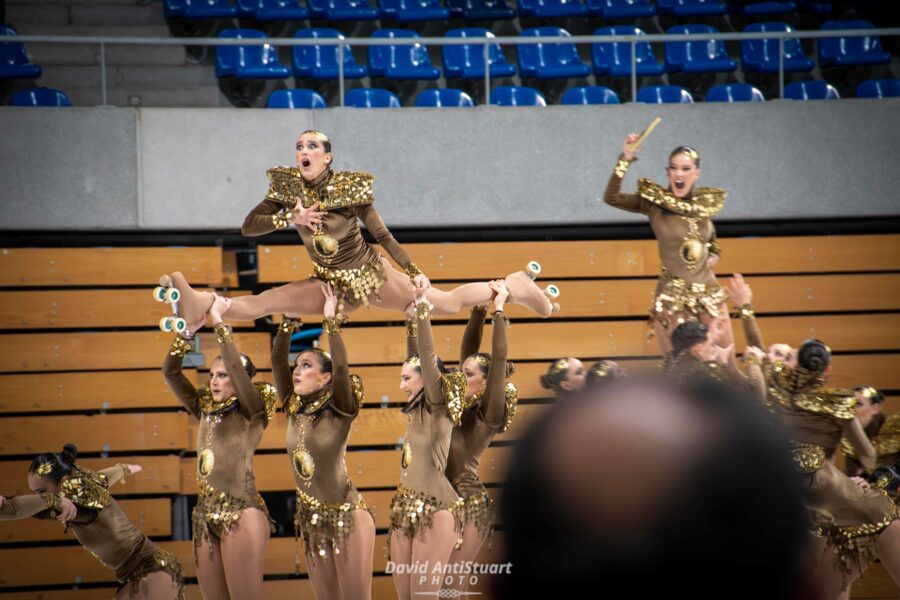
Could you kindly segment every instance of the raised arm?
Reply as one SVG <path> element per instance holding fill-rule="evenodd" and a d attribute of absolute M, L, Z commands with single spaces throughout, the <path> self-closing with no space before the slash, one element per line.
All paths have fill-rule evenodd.
<path fill-rule="evenodd" d="M 253 383 L 244 366 L 240 356 L 234 344 L 232 328 L 222 321 L 222 313 L 226 311 L 230 303 L 229 299 L 217 295 L 209 311 L 209 315 L 215 330 L 222 360 L 232 385 L 237 395 L 241 412 L 248 418 L 262 417 L 267 420 L 267 414 L 265 400 Z"/>
<path fill-rule="evenodd" d="M 140 471 L 142 468 L 138 465 L 131 465 L 119 463 L 111 467 L 97 471 L 106 477 L 107 481 L 107 487 L 110 487 L 124 478 Z"/>
<path fill-rule="evenodd" d="M 40 519 L 48 519 L 56 517 L 63 511 L 63 498 L 56 494 L 45 493 L 40 494 L 16 496 L 10 498 L 0 497 L 0 521 L 18 520 L 32 517 Z"/>
<path fill-rule="evenodd" d="M 482 339 L 485 317 L 487 309 L 485 305 L 477 305 L 473 307 L 463 335 L 460 350 L 459 368 L 462 369 L 466 359 L 479 351 Z"/>
<path fill-rule="evenodd" d="M 333 316 L 324 320 L 323 327 L 328 334 L 330 351 L 332 360 L 333 408 L 338 414 L 348 417 L 354 417 L 358 414 L 359 408 L 350 378 L 348 358 L 346 348 L 341 335 L 340 322 Z"/>
<path fill-rule="evenodd" d="M 497 290 L 492 318 L 493 326 L 491 356 L 491 365 L 485 385 L 487 390 L 479 410 L 480 417 L 488 426 L 499 429 L 503 425 L 506 407 L 505 387 L 506 381 L 506 363 L 508 355 L 508 335 L 509 319 L 502 310 L 508 294 L 505 285 L 497 283 Z"/>
<path fill-rule="evenodd" d="M 877 467 L 877 455 L 874 447 L 866 435 L 858 419 L 854 418 L 845 422 L 843 426 L 843 435 L 847 438 L 854 448 L 856 452 L 856 458 L 865 468 L 871 472 Z"/>
<path fill-rule="evenodd" d="M 739 313 L 748 346 L 754 346 L 763 350 L 766 348 L 761 332 L 758 326 L 752 304 L 753 296 L 752 290 L 740 273 L 735 273 L 730 280 L 726 290 L 730 300 Z"/>
<path fill-rule="evenodd" d="M 406 337 L 407 357 L 418 355 L 418 333 L 417 318 L 414 312 L 411 316 L 408 316 L 406 326 Z"/>
<path fill-rule="evenodd" d="M 421 272 L 403 248 L 394 238 L 384 223 L 373 204 L 368 204 L 359 208 L 358 214 L 367 229 L 377 243 L 381 245 L 394 261 L 411 277 L 420 274 Z"/>
<path fill-rule="evenodd" d="M 430 306 L 426 298 L 418 299 L 416 305 L 418 344 L 421 369 L 424 382 L 425 399 L 429 405 L 436 406 L 444 404 L 445 400 L 442 391 L 442 378 L 436 363 L 433 336 L 429 314 Z"/>
<path fill-rule="evenodd" d="M 201 414 L 198 391 L 182 372 L 183 358 L 193 347 L 192 342 L 179 336 L 175 338 L 165 358 L 162 369 L 166 383 L 179 401 L 190 414 L 199 419 Z"/>
<path fill-rule="evenodd" d="M 637 160 L 636 152 L 628 145 L 638 138 L 636 134 L 631 134 L 626 138 L 623 148 L 623 153 L 619 156 L 615 167 L 604 192 L 603 201 L 609 205 L 630 212 L 648 214 L 651 205 L 639 195 L 620 192 L 622 181 L 631 163 Z"/>
<path fill-rule="evenodd" d="M 279 396 L 283 403 L 287 401 L 293 393 L 293 379 L 289 359 L 291 335 L 300 328 L 301 322 L 284 316 L 273 343 L 273 347 L 271 356 L 273 375 Z"/>

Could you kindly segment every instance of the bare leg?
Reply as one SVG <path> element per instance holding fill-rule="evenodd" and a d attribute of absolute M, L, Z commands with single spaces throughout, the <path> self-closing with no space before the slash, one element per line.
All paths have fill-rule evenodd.
<path fill-rule="evenodd" d="M 396 565 L 410 565 L 412 562 L 412 549 L 413 541 L 409 536 L 399 530 L 395 530 L 391 533 L 390 540 L 390 549 L 391 561 Z M 398 600 L 410 600 L 411 596 L 411 575 L 408 573 L 399 573 L 395 569 L 392 574 L 392 578 L 397 592 Z"/>
<path fill-rule="evenodd" d="M 131 595 L 131 585 L 124 586 L 115 596 L 115 600 L 176 600 L 178 592 L 178 587 L 171 574 L 165 571 L 156 571 L 149 574 L 140 581 L 137 594 Z"/>
<path fill-rule="evenodd" d="M 464 563 L 475 560 L 481 548 L 487 540 L 487 537 L 482 537 L 475 523 L 473 522 L 467 522 L 464 528 L 463 535 L 463 542 L 460 548 L 452 551 L 450 559 L 451 563 Z M 453 584 L 444 586 L 445 589 L 453 589 L 463 592 L 467 591 L 469 576 L 460 575 L 458 576 L 453 576 Z"/>
<path fill-rule="evenodd" d="M 229 600 L 230 596 L 225 574 L 225 568 L 223 563 L 220 542 L 211 538 L 210 542 L 202 541 L 197 551 L 197 576 L 203 598 L 207 600 Z M 210 556 L 210 545 L 212 549 L 212 556 Z"/>
<path fill-rule="evenodd" d="M 895 520 L 879 535 L 876 545 L 879 558 L 887 571 L 897 585 L 900 586 L 900 521 Z"/>
<path fill-rule="evenodd" d="M 240 518 L 228 535 L 223 536 L 221 543 L 223 564 L 230 594 L 236 599 L 263 600 L 264 596 L 263 583 L 263 576 L 266 545 L 269 537 L 269 523 L 264 513 L 258 508 L 245 508 Z"/>
<path fill-rule="evenodd" d="M 443 575 L 431 572 L 433 566 L 439 563 L 443 565 L 447 564 L 459 536 L 454 529 L 454 520 L 452 514 L 447 510 L 439 510 L 434 515 L 432 527 L 423 530 L 413 539 L 412 554 L 412 565 L 429 564 L 429 572 L 425 574 L 415 574 L 411 576 L 410 586 L 413 598 L 421 598 L 424 593 L 435 597 L 442 587 Z"/>
<path fill-rule="evenodd" d="M 809 570 L 811 577 L 818 585 L 818 591 L 823 599 L 848 600 L 850 587 L 869 566 L 868 562 L 863 562 L 859 567 L 855 567 L 848 576 L 836 568 L 837 555 L 833 547 L 827 546 L 822 538 L 812 537 L 808 554 Z M 844 589 L 845 582 L 847 587 Z"/>
<path fill-rule="evenodd" d="M 371 598 L 373 563 L 373 554 L 376 532 L 374 521 L 370 513 L 362 509 L 356 509 L 353 514 L 354 526 L 352 533 L 348 536 L 343 550 L 339 555 L 334 555 L 334 560 L 344 600 L 367 600 Z"/>
<path fill-rule="evenodd" d="M 323 557 L 314 552 L 306 555 L 311 585 L 316 600 L 341 600 L 343 596 L 341 583 L 336 568 L 333 552 L 330 546 Z"/>
<path fill-rule="evenodd" d="M 321 280 L 312 278 L 304 280 L 296 281 L 279 287 L 270 289 L 257 295 L 249 295 L 232 298 L 230 306 L 224 316 L 231 320 L 251 320 L 269 315 L 282 313 L 301 314 L 321 314 L 324 307 L 324 297 L 322 291 L 324 284 Z"/>

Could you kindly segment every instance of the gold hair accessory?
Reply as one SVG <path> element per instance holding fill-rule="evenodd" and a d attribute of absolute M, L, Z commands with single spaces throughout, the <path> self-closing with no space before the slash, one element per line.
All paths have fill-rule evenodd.
<path fill-rule="evenodd" d="M 316 130 L 308 130 L 303 133 L 306 134 L 310 134 L 314 135 L 320 139 L 321 141 L 330 143 L 330 140 L 327 135 L 326 135 L 320 131 Z"/>
<path fill-rule="evenodd" d="M 878 396 L 878 392 L 874 387 L 868 386 L 861 390 L 861 393 L 865 398 L 870 400 Z"/>
<path fill-rule="evenodd" d="M 569 362 L 567 358 L 560 358 L 555 361 L 552 365 L 550 371 L 550 376 L 556 375 L 569 369 Z"/>
<path fill-rule="evenodd" d="M 409 365 L 417 368 L 421 368 L 421 364 L 420 357 L 418 356 L 412 356 L 408 358 L 407 358 L 405 362 L 405 364 L 409 364 Z"/>
<path fill-rule="evenodd" d="M 53 467 L 52 463 L 46 462 L 39 465 L 35 471 L 38 476 L 44 477 L 50 475 L 52 471 Z"/>
<path fill-rule="evenodd" d="M 681 152 L 693 160 L 697 162 L 700 158 L 699 153 L 693 149 L 688 147 L 684 147 Z"/>
<path fill-rule="evenodd" d="M 244 355 L 240 355 L 240 359 L 243 367 L 247 368 L 249 364 L 249 359 Z"/>
<path fill-rule="evenodd" d="M 491 359 L 485 356 L 481 355 L 477 355 L 473 357 L 476 363 L 480 366 L 485 369 L 489 369 L 491 365 Z"/>

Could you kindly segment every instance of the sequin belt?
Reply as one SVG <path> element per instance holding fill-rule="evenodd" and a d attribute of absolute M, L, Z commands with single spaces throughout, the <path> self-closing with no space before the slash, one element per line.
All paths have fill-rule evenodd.
<path fill-rule="evenodd" d="M 200 491 L 197 504 L 194 508 L 192 515 L 192 529 L 195 555 L 201 542 L 205 540 L 209 546 L 210 554 L 212 553 L 212 546 L 210 542 L 210 535 L 214 534 L 218 537 L 228 534 L 233 526 L 238 522 L 244 509 L 249 508 L 259 508 L 271 523 L 271 519 L 264 501 L 257 492 L 255 504 L 251 504 L 229 493 L 215 489 L 204 481 L 199 481 Z"/>
<path fill-rule="evenodd" d="M 686 320 L 688 316 L 698 317 L 704 312 L 715 318 L 719 315 L 719 308 L 726 300 L 726 290 L 716 283 L 690 283 L 679 277 L 673 275 L 663 267 L 661 275 L 662 281 L 652 299 L 652 307 L 650 311 L 650 321 L 657 321 L 667 330 L 673 329 Z"/>
<path fill-rule="evenodd" d="M 379 294 L 381 288 L 387 277 L 379 254 L 372 261 L 359 268 L 345 269 L 337 269 L 324 266 L 314 263 L 314 276 L 330 284 L 333 289 L 338 300 L 338 311 L 342 313 L 346 302 L 355 308 L 363 305 L 368 307 L 370 298 L 380 299 Z"/>
<path fill-rule="evenodd" d="M 464 503 L 464 523 L 474 523 L 481 537 L 484 538 L 490 536 L 493 528 L 493 519 L 494 515 L 493 502 L 486 489 L 465 498 Z"/>
<path fill-rule="evenodd" d="M 137 566 L 122 574 L 117 573 L 117 577 L 121 585 L 120 589 L 129 586 L 129 597 L 133 597 L 146 590 L 142 590 L 142 580 L 151 573 L 158 571 L 164 571 L 169 573 L 177 590 L 176 600 L 185 600 L 182 566 L 176 556 L 157 547 L 151 554 L 141 559 Z"/>
<path fill-rule="evenodd" d="M 297 502 L 294 520 L 295 534 L 303 539 L 307 554 L 317 553 L 321 557 L 326 556 L 328 544 L 331 545 L 335 554 L 339 554 L 344 547 L 347 538 L 353 530 L 355 521 L 353 511 L 360 509 L 371 512 L 367 504 L 361 496 L 356 502 L 334 503 L 325 503 L 299 489 L 295 489 Z"/>

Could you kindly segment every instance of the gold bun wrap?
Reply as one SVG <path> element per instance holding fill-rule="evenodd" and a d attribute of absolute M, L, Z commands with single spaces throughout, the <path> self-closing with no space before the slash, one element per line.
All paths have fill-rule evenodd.
<path fill-rule="evenodd" d="M 720 212 L 724 205 L 726 194 L 725 190 L 719 188 L 703 187 L 694 189 L 690 198 L 678 198 L 669 190 L 651 180 L 641 177 L 638 182 L 638 192 L 641 197 L 665 210 L 689 217 L 702 218 L 712 218 Z"/>
<path fill-rule="evenodd" d="M 465 374 L 457 370 L 446 372 L 442 377 L 442 391 L 451 419 L 456 426 L 460 425 L 464 406 L 466 387 L 466 379 Z"/>
<path fill-rule="evenodd" d="M 97 510 L 101 510 L 109 505 L 111 499 L 108 489 L 108 478 L 103 474 L 81 468 L 75 467 L 69 477 L 62 481 L 60 488 L 60 494 L 69 499 L 74 505 Z"/>
<path fill-rule="evenodd" d="M 500 429 L 500 434 L 508 430 L 516 413 L 518 401 L 518 391 L 516 386 L 511 382 L 506 382 L 504 390 L 505 396 L 505 403 L 506 407 L 504 419 L 504 423 Z"/>
<path fill-rule="evenodd" d="M 555 361 L 552 365 L 550 371 L 550 375 L 554 376 L 564 372 L 567 372 L 569 368 L 569 360 L 566 358 L 560 358 Z"/>
<path fill-rule="evenodd" d="M 46 462 L 39 465 L 34 472 L 37 476 L 44 477 L 51 474 L 53 469 L 53 464 L 49 462 Z"/>

